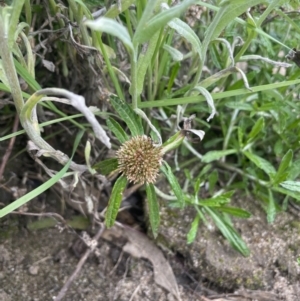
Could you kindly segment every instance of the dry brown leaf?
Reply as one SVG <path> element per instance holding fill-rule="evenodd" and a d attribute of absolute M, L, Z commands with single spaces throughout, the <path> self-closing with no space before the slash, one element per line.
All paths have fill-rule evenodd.
<path fill-rule="evenodd" d="M 143 258 L 147 259 L 152 263 L 154 272 L 154 279 L 156 283 L 171 293 L 179 300 L 180 300 L 179 292 L 175 276 L 171 267 L 160 249 L 145 235 L 140 232 L 128 227 L 123 228 L 116 226 L 112 228 L 104 231 L 104 233 L 102 237 L 120 246 L 117 238 L 125 238 L 127 242 L 122 246 L 124 251 L 128 253 L 137 258 Z"/>

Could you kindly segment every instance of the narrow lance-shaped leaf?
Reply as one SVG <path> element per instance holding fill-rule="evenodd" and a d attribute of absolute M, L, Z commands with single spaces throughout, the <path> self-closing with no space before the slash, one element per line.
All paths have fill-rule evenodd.
<path fill-rule="evenodd" d="M 267 219 L 268 223 L 273 223 L 275 219 L 276 214 L 276 210 L 275 203 L 272 191 L 269 189 L 268 188 L 269 196 L 268 201 L 269 199 L 269 201 L 267 209 Z"/>
<path fill-rule="evenodd" d="M 284 187 L 284 188 L 289 190 L 291 191 L 300 192 L 300 181 L 286 181 L 281 183 L 280 182 L 280 186 Z M 300 195 L 298 199 L 300 200 Z"/>
<path fill-rule="evenodd" d="M 164 163 L 161 167 L 162 172 L 164 173 L 178 201 L 178 202 L 182 208 L 184 205 L 184 195 L 182 190 L 179 184 L 177 179 L 173 173 L 171 167 L 166 163 L 168 162 L 164 162 Z"/>
<path fill-rule="evenodd" d="M 162 146 L 162 153 L 164 154 L 170 151 L 171 150 L 178 148 L 182 143 L 185 138 L 185 135 L 183 131 L 179 131 L 176 133 L 165 142 Z"/>
<path fill-rule="evenodd" d="M 143 135 L 143 128 L 140 119 L 130 106 L 125 102 L 120 99 L 121 98 L 111 96 L 110 99 L 111 103 L 116 111 L 117 111 L 121 118 L 127 125 L 133 137 L 134 136 L 139 136 Z"/>
<path fill-rule="evenodd" d="M 174 61 L 179 62 L 177 61 L 182 61 L 183 57 L 183 54 L 178 50 L 177 49 L 166 44 L 163 47 L 163 49 L 167 51 L 171 56 Z"/>
<path fill-rule="evenodd" d="M 272 177 L 276 172 L 275 168 L 271 165 L 271 163 L 266 160 L 265 159 L 258 156 L 247 151 L 244 152 L 244 153 L 248 158 L 250 160 L 258 167 L 266 172 L 269 176 L 270 177 Z"/>
<path fill-rule="evenodd" d="M 295 180 L 300 174 L 300 158 L 295 161 L 294 161 L 289 170 L 288 179 L 289 180 Z"/>
<path fill-rule="evenodd" d="M 121 1 L 117 1 L 116 4 L 110 5 L 108 6 L 110 6 L 108 10 L 105 14 L 105 17 L 110 18 L 114 18 L 121 14 L 124 11 L 128 8 L 130 7 L 130 5 L 134 4 L 135 0 L 125 0 Z M 151 0 L 150 2 L 152 2 Z M 120 2 L 120 6 L 119 4 Z"/>
<path fill-rule="evenodd" d="M 279 167 L 277 173 L 276 177 L 279 176 L 286 171 L 286 170 L 289 166 L 292 160 L 293 156 L 293 152 L 290 148 L 290 151 L 289 149 L 285 155 L 284 155 L 282 159 Z"/>
<path fill-rule="evenodd" d="M 217 169 L 214 169 L 210 175 L 208 176 L 209 190 L 210 194 L 213 195 L 215 189 L 215 185 L 217 184 L 219 177 L 219 175 Z"/>
<path fill-rule="evenodd" d="M 85 26 L 86 25 L 92 29 L 98 31 L 104 32 L 112 35 L 117 37 L 118 38 L 127 46 L 134 52 L 134 48 L 129 34 L 127 30 L 127 28 L 120 24 L 116 21 L 112 19 L 104 17 L 101 17 L 95 20 L 89 20 L 85 22 Z"/>
<path fill-rule="evenodd" d="M 115 183 L 111 193 L 111 197 L 110 197 L 106 213 L 105 214 L 105 223 L 108 228 L 113 226 L 115 222 L 121 203 L 123 196 L 123 192 L 128 182 L 126 177 L 124 176 L 120 176 Z"/>
<path fill-rule="evenodd" d="M 251 217 L 251 213 L 250 213 L 247 211 L 240 208 L 234 207 L 225 206 L 223 207 L 219 207 L 218 210 L 240 218 L 247 218 Z"/>
<path fill-rule="evenodd" d="M 293 189 L 293 190 L 288 190 L 287 188 L 277 187 L 272 187 L 272 190 L 283 194 L 291 197 L 299 201 L 300 201 L 300 193 L 299 195 L 300 190 L 300 186 L 299 182 L 290 181 L 286 181 L 282 183 L 279 184 L 282 186 L 286 186 Z M 296 184 L 296 188 L 294 185 L 285 185 L 286 182 L 292 182 Z M 298 189 L 299 190 L 294 190 L 296 189 Z"/>
<path fill-rule="evenodd" d="M 230 202 L 230 199 L 223 196 L 218 196 L 216 197 L 207 199 L 203 199 L 199 200 L 199 205 L 203 206 L 214 207 L 219 207 L 226 204 Z"/>
<path fill-rule="evenodd" d="M 135 30 L 135 35 L 133 38 L 133 42 L 136 43 L 137 41 L 135 37 L 138 36 L 140 36 L 144 30 L 146 24 L 153 15 L 153 12 L 157 4 L 158 0 L 152 0 L 145 3 L 147 3 L 143 11 L 143 13 L 137 25 L 136 32 Z"/>
<path fill-rule="evenodd" d="M 153 234 L 154 237 L 156 238 L 157 235 L 160 222 L 159 205 L 156 195 L 154 185 L 150 183 L 151 184 L 146 184 L 146 189 L 147 201 L 149 212 L 149 218 L 151 227 Z"/>
<path fill-rule="evenodd" d="M 191 43 L 192 46 L 194 51 L 198 54 L 198 55 L 201 60 L 201 43 L 199 38 L 194 31 L 189 25 L 178 18 L 175 18 L 175 19 L 169 22 L 168 25 L 170 27 L 173 29 L 180 35 L 190 43 Z"/>
<path fill-rule="evenodd" d="M 212 209 L 208 208 L 204 208 L 212 218 L 219 229 L 223 235 L 229 242 L 233 248 L 240 252 L 244 257 L 249 256 L 250 252 L 247 246 L 240 236 L 230 224 L 228 223 Z"/>
<path fill-rule="evenodd" d="M 247 143 L 255 138 L 263 129 L 265 125 L 264 120 L 264 118 L 262 117 L 258 119 L 252 129 L 248 136 L 248 140 Z"/>
<path fill-rule="evenodd" d="M 107 125 L 109 129 L 110 130 L 112 131 L 120 143 L 124 143 L 125 142 L 129 139 L 126 133 L 118 122 L 111 118 L 110 118 L 106 120 Z"/>
<path fill-rule="evenodd" d="M 193 242 L 195 240 L 197 233 L 200 220 L 200 216 L 198 214 L 193 221 L 191 225 L 191 227 L 187 235 L 187 243 L 189 244 Z"/>
<path fill-rule="evenodd" d="M 232 109 L 242 110 L 249 111 L 253 111 L 253 106 L 251 104 L 242 102 L 232 101 L 230 101 L 225 103 L 225 106 Z"/>
<path fill-rule="evenodd" d="M 237 153 L 237 151 L 233 149 L 229 149 L 231 150 L 212 151 L 207 152 L 202 158 L 202 162 L 208 163 L 213 161 L 218 160 L 228 155 Z"/>
<path fill-rule="evenodd" d="M 217 13 L 212 22 L 209 26 L 206 32 L 204 42 L 203 40 L 202 53 L 205 54 L 209 43 L 216 38 L 217 38 L 224 28 L 233 20 L 238 16 L 245 12 L 249 7 L 257 5 L 265 1 L 259 0 L 247 0 L 249 1 L 241 0 L 234 0 L 232 1 L 223 1 L 223 4 Z"/>
<path fill-rule="evenodd" d="M 118 162 L 117 158 L 111 158 L 99 162 L 93 165 L 92 168 L 96 170 L 98 172 L 103 175 L 107 175 L 114 171 L 118 168 Z"/>
<path fill-rule="evenodd" d="M 148 44 L 146 52 L 140 54 L 138 59 L 137 66 L 138 70 L 137 71 L 138 76 L 137 79 L 137 94 L 139 95 L 142 93 L 144 84 L 145 75 L 148 68 L 151 63 L 152 58 L 159 39 L 159 32 L 157 32 L 150 40 Z"/>
<path fill-rule="evenodd" d="M 182 2 L 182 3 L 171 8 L 163 11 L 158 14 L 145 23 L 143 28 L 139 27 L 135 34 L 133 38 L 133 42 L 134 44 L 139 43 L 143 43 L 149 40 L 156 32 L 162 28 L 170 21 L 174 18 L 178 17 L 181 13 L 185 11 L 188 6 L 189 6 L 196 1 L 193 0 L 186 0 Z"/>

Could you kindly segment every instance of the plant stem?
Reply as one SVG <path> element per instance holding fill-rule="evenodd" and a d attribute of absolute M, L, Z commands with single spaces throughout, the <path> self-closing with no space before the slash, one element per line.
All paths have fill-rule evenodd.
<path fill-rule="evenodd" d="M 24 104 L 24 101 L 22 96 L 22 92 L 20 87 L 18 78 L 14 64 L 13 59 L 12 53 L 10 49 L 8 44 L 9 40 L 8 29 L 9 25 L 6 13 L 3 8 L 0 8 L 0 54 L 4 71 L 9 84 L 9 86 L 13 99 L 18 115 L 19 115 Z"/>
<path fill-rule="evenodd" d="M 218 163 L 217 161 L 217 165 L 226 169 L 230 171 L 231 171 L 235 172 L 243 177 L 245 177 L 260 185 L 265 187 L 269 187 L 269 183 L 265 181 L 261 180 L 254 176 L 250 175 L 239 169 L 229 164 L 224 163 L 219 161 Z"/>

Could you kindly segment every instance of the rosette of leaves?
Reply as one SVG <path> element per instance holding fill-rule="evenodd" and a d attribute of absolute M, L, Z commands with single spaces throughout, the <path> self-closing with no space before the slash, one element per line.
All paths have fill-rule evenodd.
<path fill-rule="evenodd" d="M 111 103 L 118 114 L 126 124 L 131 134 L 129 137 L 120 124 L 112 118 L 107 119 L 107 125 L 121 144 L 117 152 L 115 158 L 108 159 L 95 164 L 93 168 L 102 174 L 107 175 L 113 172 L 119 172 L 120 174 L 113 187 L 106 212 L 105 217 L 105 223 L 108 228 L 114 225 L 123 197 L 123 192 L 129 182 L 144 184 L 146 189 L 147 201 L 150 223 L 154 237 L 156 237 L 160 221 L 159 208 L 159 204 L 156 196 L 154 184 L 160 171 L 165 175 L 178 201 L 178 206 L 183 208 L 185 197 L 176 178 L 173 173 L 171 167 L 163 159 L 163 155 L 167 152 L 178 147 L 183 141 L 187 132 L 191 132 L 197 135 L 202 139 L 204 135 L 203 131 L 198 131 L 191 129 L 184 129 L 179 131 L 162 145 L 156 145 L 151 138 L 146 136 L 139 116 L 133 110 L 130 105 L 116 97 L 111 97 Z"/>

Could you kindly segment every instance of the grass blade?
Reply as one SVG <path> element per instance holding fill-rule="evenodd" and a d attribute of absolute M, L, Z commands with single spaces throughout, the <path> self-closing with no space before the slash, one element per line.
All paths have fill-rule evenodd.
<path fill-rule="evenodd" d="M 73 156 L 79 144 L 81 138 L 82 138 L 84 131 L 80 131 L 77 135 L 74 144 L 71 158 L 69 159 L 67 163 L 58 173 L 43 184 L 37 188 L 23 196 L 7 206 L 0 210 L 0 218 L 1 218 L 15 210 L 25 204 L 45 191 L 51 187 L 57 182 L 61 179 L 68 170 L 72 161 Z"/>

